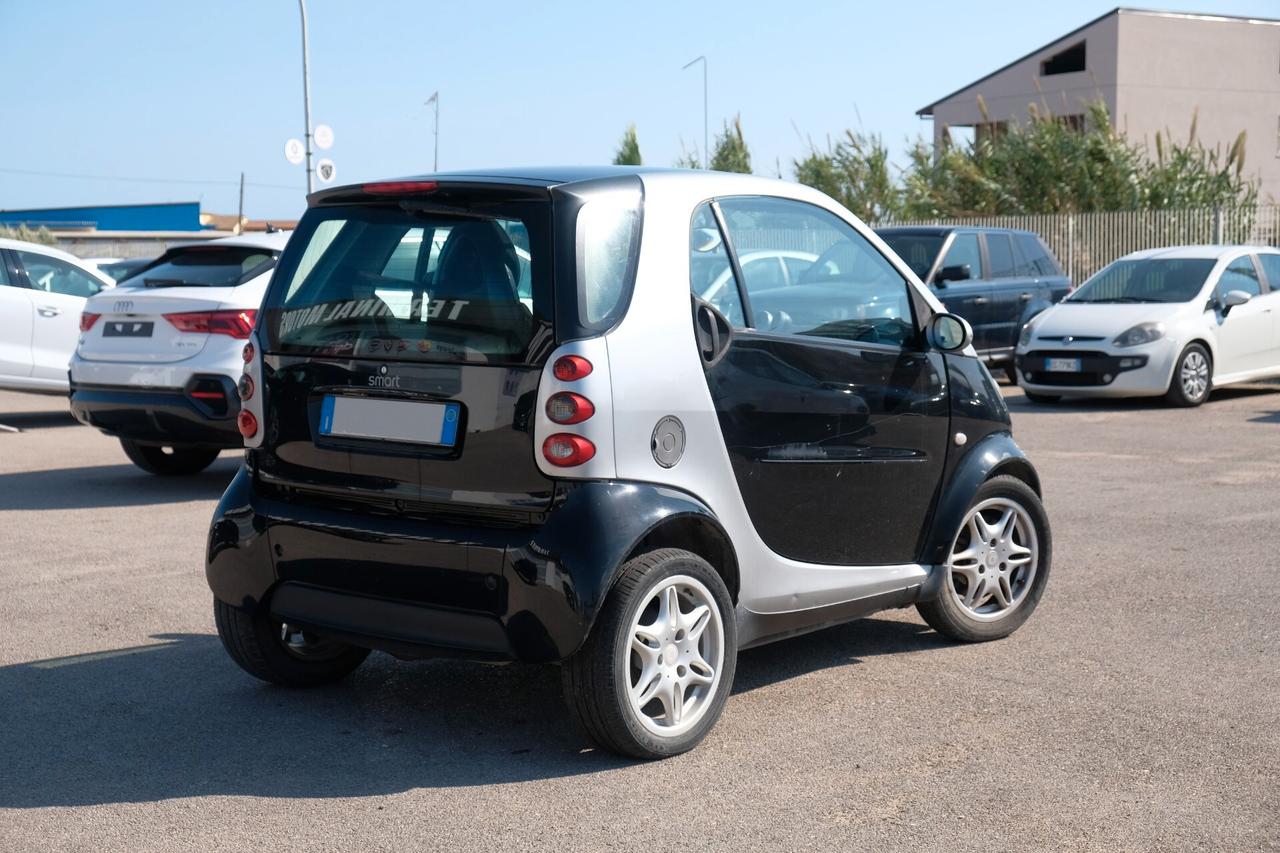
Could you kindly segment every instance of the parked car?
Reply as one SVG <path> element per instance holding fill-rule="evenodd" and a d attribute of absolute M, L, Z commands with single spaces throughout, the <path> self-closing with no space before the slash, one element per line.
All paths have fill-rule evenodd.
<path fill-rule="evenodd" d="M 110 258 L 86 259 L 85 261 L 118 282 L 123 281 L 151 263 L 155 259 L 149 258 L 132 258 L 128 259 Z"/>
<path fill-rule="evenodd" d="M 24 391 L 66 393 L 68 387 L 67 368 L 78 339 L 81 310 L 87 298 L 113 285 L 113 281 L 66 252 L 43 245 L 0 238 L 0 387 Z"/>
<path fill-rule="evenodd" d="M 980 357 L 990 366 L 1004 369 L 1011 380 L 1017 381 L 1013 362 L 1016 345 L 1025 322 L 1068 295 L 1072 285 L 1048 246 L 1033 232 L 1000 228 L 938 227 L 889 227 L 876 230 L 882 238 L 940 298 L 948 310 L 968 320 L 974 329 L 974 344 Z"/>
<path fill-rule="evenodd" d="M 797 184 L 721 173 L 603 168 L 464 173 L 328 189 L 315 194 L 278 266 L 246 353 L 240 426 L 250 450 L 211 521 L 207 568 L 218 632 L 229 655 L 252 676 L 283 685 L 313 685 L 342 679 L 377 648 L 408 658 L 437 655 L 561 663 L 568 707 L 597 742 L 626 755 L 655 758 L 690 750 L 714 724 L 732 688 L 737 651 L 893 607 L 916 604 L 930 624 L 950 638 L 971 641 L 1007 636 L 1032 614 L 1050 572 L 1050 531 L 1034 470 L 1014 441 L 1002 396 L 971 348 L 971 334 L 860 221 L 825 195 Z M 777 288 L 749 289 L 730 250 L 750 233 L 782 250 L 802 236 L 828 247 L 809 267 L 827 273 Z M 527 235 L 532 299 L 522 302 L 516 233 Z M 698 290 L 727 270 L 734 281 L 712 304 Z M 407 244 L 418 252 L 413 264 L 399 263 Z"/>
<path fill-rule="evenodd" d="M 1131 397 L 1165 395 L 1174 405 L 1197 406 L 1206 401 L 1214 387 L 1280 376 L 1280 251 L 1269 247 L 1229 246 L 1186 246 L 1136 252 L 1116 260 L 1088 280 L 1064 302 L 1034 319 L 1024 330 L 1018 348 L 1017 365 L 1025 391 L 1032 401 L 1051 402 L 1065 396 Z"/>
<path fill-rule="evenodd" d="M 77 419 L 119 439 L 127 457 L 146 472 L 164 475 L 193 474 L 210 465 L 222 449 L 242 446 L 235 420 L 240 408 L 235 385 L 241 370 L 241 350 L 250 333 L 270 275 L 288 236 L 287 232 L 249 235 L 175 246 L 111 290 L 87 301 L 80 323 L 81 337 L 70 366 L 71 410 Z"/>
<path fill-rule="evenodd" d="M 766 250 L 762 251 L 745 251 L 741 253 L 740 266 L 748 292 L 783 287 L 799 282 L 802 276 L 818 258 L 816 254 L 793 250 Z M 732 271 L 721 264 L 701 271 L 705 273 L 710 272 L 713 276 L 708 283 L 700 287 L 697 283 L 699 270 L 696 266 L 692 271 L 694 282 L 693 288 L 705 301 L 716 302 L 727 289 L 736 286 Z"/>

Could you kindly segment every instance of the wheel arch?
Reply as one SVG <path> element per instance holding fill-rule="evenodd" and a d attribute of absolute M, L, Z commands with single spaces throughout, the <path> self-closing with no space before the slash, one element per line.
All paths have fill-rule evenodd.
<path fill-rule="evenodd" d="M 627 554 L 624 563 L 646 552 L 660 548 L 677 548 L 689 551 L 707 560 L 724 581 L 734 605 L 738 603 L 740 588 L 740 574 L 735 550 L 726 532 L 713 517 L 694 513 L 684 513 L 668 517 L 656 523 L 644 533 Z"/>

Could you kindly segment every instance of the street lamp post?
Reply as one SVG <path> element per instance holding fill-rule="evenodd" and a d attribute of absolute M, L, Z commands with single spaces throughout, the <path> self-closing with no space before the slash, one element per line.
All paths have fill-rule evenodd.
<path fill-rule="evenodd" d="M 712 152 L 710 152 L 710 138 L 707 132 L 707 56 L 699 56 L 699 58 L 690 60 L 679 70 L 684 70 L 692 65 L 703 63 L 703 169 L 712 169 Z"/>
<path fill-rule="evenodd" d="M 310 95 L 308 61 L 308 41 L 307 18 L 305 0 L 299 0 L 302 32 L 302 63 L 304 94 L 305 154 L 307 189 L 309 195 L 313 190 L 312 139 L 312 129 L 310 113 Z"/>
<path fill-rule="evenodd" d="M 437 89 L 424 105 L 434 105 L 434 119 L 433 132 L 434 140 L 433 163 L 433 172 L 438 171 L 438 142 L 439 108 L 439 92 Z"/>

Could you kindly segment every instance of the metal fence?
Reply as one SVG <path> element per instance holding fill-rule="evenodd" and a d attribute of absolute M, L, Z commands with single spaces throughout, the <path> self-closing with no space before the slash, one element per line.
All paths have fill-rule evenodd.
<path fill-rule="evenodd" d="M 893 222 L 895 226 L 920 225 L 989 226 L 1030 230 L 1041 235 L 1053 250 L 1074 282 L 1080 283 L 1116 258 L 1134 251 L 1172 245 L 1225 244 L 1280 245 L 1280 205 L 1239 208 L 1215 208 L 1172 210 L 1148 210 L 1068 214 L 1016 215 Z"/>

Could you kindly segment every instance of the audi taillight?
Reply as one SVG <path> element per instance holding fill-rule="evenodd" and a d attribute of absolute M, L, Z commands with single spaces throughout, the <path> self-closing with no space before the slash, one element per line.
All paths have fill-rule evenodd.
<path fill-rule="evenodd" d="M 257 434 L 259 426 L 257 417 L 250 411 L 242 408 L 237 417 L 237 424 L 240 434 L 246 439 L 254 437 Z"/>
<path fill-rule="evenodd" d="M 580 423 L 590 418 L 595 412 L 594 405 L 584 396 L 570 392 L 561 392 L 551 396 L 548 400 L 546 406 L 546 412 L 549 419 L 558 424 L 567 425 Z"/>
<path fill-rule="evenodd" d="M 81 313 L 80 322 L 80 331 L 85 332 L 90 331 L 101 315 L 97 313 L 91 313 L 86 311 Z"/>
<path fill-rule="evenodd" d="M 256 310 L 223 310 L 203 312 L 188 312 L 162 315 L 168 322 L 182 332 L 214 334 L 223 334 L 238 339 L 247 339 L 252 332 L 256 314 Z"/>
<path fill-rule="evenodd" d="M 582 464 L 590 460 L 595 454 L 595 445 L 583 436 L 565 433 L 558 433 L 550 436 L 543 442 L 543 455 L 549 463 L 558 467 L 568 467 Z"/>
<path fill-rule="evenodd" d="M 557 359 L 553 366 L 553 374 L 557 380 L 568 382 L 580 379 L 590 374 L 593 369 L 592 363 L 582 356 L 574 355 L 566 355 Z"/>

